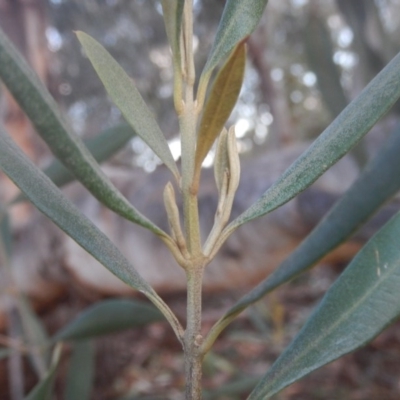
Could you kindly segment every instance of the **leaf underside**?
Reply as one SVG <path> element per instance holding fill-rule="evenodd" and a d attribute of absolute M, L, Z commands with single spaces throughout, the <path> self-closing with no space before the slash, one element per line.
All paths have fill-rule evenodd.
<path fill-rule="evenodd" d="M 236 103 L 242 86 L 246 60 L 246 49 L 244 43 L 240 43 L 222 68 L 216 78 L 205 106 L 199 129 L 195 158 L 195 171 L 199 170 L 201 165 L 216 139 L 220 134 Z"/>

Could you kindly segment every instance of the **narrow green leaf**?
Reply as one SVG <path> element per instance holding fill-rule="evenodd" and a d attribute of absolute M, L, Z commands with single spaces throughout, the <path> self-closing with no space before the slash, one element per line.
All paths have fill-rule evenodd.
<path fill-rule="evenodd" d="M 356 349 L 370 341 L 391 323 L 400 316 L 400 247 L 398 242 L 400 235 L 400 212 L 388 222 L 363 248 L 326 294 L 318 307 L 292 343 L 276 361 L 251 394 L 248 400 L 259 400 L 269 398 L 280 390 L 316 369 Z"/>
<path fill-rule="evenodd" d="M 98 163 L 106 161 L 125 146 L 132 138 L 136 136 L 135 132 L 130 126 L 121 125 L 116 127 L 108 129 L 102 132 L 95 137 L 84 140 L 85 145 Z M 75 179 L 73 175 L 65 168 L 61 162 L 56 159 L 43 171 L 58 187 L 60 187 L 69 183 Z"/>
<path fill-rule="evenodd" d="M 76 34 L 88 57 L 111 98 L 118 107 L 128 122 L 138 134 L 149 146 L 171 171 L 179 181 L 179 173 L 177 167 L 165 138 L 153 116 L 148 108 L 130 77 L 125 72 L 122 68 L 101 44 L 88 35 L 82 32 L 77 32 Z"/>
<path fill-rule="evenodd" d="M 85 145 L 98 163 L 101 163 L 107 160 L 120 149 L 123 148 L 126 143 L 136 135 L 132 128 L 124 125 L 122 125 L 105 130 L 95 137 L 84 140 Z M 74 176 L 59 160 L 54 159 L 49 166 L 44 169 L 43 171 L 53 182 L 56 186 L 61 187 L 75 180 Z M 21 193 L 10 203 L 15 204 L 26 199 Z"/>
<path fill-rule="evenodd" d="M 35 351 L 29 354 L 32 363 L 38 376 L 43 378 L 48 371 L 50 363 L 50 354 L 48 351 L 47 346 L 49 338 L 43 325 L 26 298 L 23 294 L 19 294 L 17 303 L 22 325 L 25 342 L 31 347 L 35 349 Z"/>
<path fill-rule="evenodd" d="M 185 0 L 161 0 L 162 7 L 165 26 L 167 35 L 172 51 L 174 62 L 174 64 L 180 68 L 181 64 L 180 36 L 182 27 L 182 19 Z"/>
<path fill-rule="evenodd" d="M 214 142 L 221 132 L 233 109 L 237 101 L 243 82 L 246 59 L 246 49 L 243 42 L 238 45 L 217 76 L 213 85 L 209 98 L 206 103 L 200 124 L 197 142 L 195 158 L 195 170 L 198 175 L 201 168 L 201 164 L 211 148 Z"/>
<path fill-rule="evenodd" d="M 0 78 L 4 83 L 32 122 L 38 133 L 48 145 L 54 154 L 99 201 L 118 214 L 131 221 L 143 226 L 161 236 L 167 236 L 164 232 L 136 210 L 119 191 L 117 191 L 108 178 L 104 174 L 79 137 L 72 133 L 62 116 L 50 94 L 1 30 L 0 31 Z"/>
<path fill-rule="evenodd" d="M 108 238 L 67 199 L 63 195 L 59 190 L 22 152 L 10 138 L 0 129 L 0 168 L 25 194 L 33 204 L 101 263 L 122 280 L 129 285 L 147 294 L 154 292 Z"/>
<path fill-rule="evenodd" d="M 55 377 L 61 354 L 61 349 L 63 348 L 59 344 L 53 351 L 52 363 L 50 368 L 46 375 L 33 389 L 25 398 L 25 400 L 52 400 L 52 395 L 54 384 Z"/>
<path fill-rule="evenodd" d="M 206 76 L 210 76 L 215 67 L 227 57 L 239 43 L 246 39 L 253 31 L 260 20 L 268 0 L 227 0 L 222 17 L 220 21 L 215 40 L 211 50 L 206 64 L 202 73 L 202 79 Z"/>
<path fill-rule="evenodd" d="M 42 171 L 37 168 L 23 153 L 8 135 L 4 133 L 0 126 L 0 168 L 19 188 L 35 206 L 90 254 L 125 283 L 146 295 L 164 315 L 171 325 L 178 338 L 182 340 L 183 330 L 178 320 L 171 310 L 152 288 L 139 274 L 120 252 L 116 246 L 87 218 L 70 202 Z"/>
<path fill-rule="evenodd" d="M 289 281 L 311 267 L 331 251 L 345 241 L 389 199 L 400 189 L 400 180 L 394 177 L 400 176 L 400 125 L 398 125 L 376 156 L 366 167 L 351 187 L 335 205 L 324 218 L 289 257 L 281 263 L 279 267 L 269 276 L 244 296 L 216 323 L 211 332 L 214 339 L 241 312 L 284 283 Z"/>
<path fill-rule="evenodd" d="M 90 400 L 92 388 L 94 382 L 95 362 L 95 349 L 93 343 L 89 341 L 74 343 L 69 365 L 66 381 L 64 400 Z"/>
<path fill-rule="evenodd" d="M 284 204 L 313 183 L 321 175 L 349 151 L 393 105 L 400 96 L 400 53 L 371 81 L 371 82 L 354 101 L 352 101 L 302 155 L 290 166 L 272 187 L 267 190 L 260 199 L 228 226 L 223 234 L 228 235 L 239 226 L 246 222 L 266 214 Z"/>
<path fill-rule="evenodd" d="M 53 340 L 59 341 L 64 340 L 79 340 L 92 338 L 141 326 L 157 321 L 162 320 L 163 316 L 157 309 L 145 302 L 134 300 L 120 300 L 106 300 L 92 306 L 85 310 L 73 321 L 55 335 Z"/>

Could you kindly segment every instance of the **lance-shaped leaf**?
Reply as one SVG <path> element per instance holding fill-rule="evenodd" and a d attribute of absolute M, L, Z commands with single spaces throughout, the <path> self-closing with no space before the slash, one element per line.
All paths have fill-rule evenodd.
<path fill-rule="evenodd" d="M 74 344 L 70 359 L 65 388 L 64 400 L 89 400 L 91 397 L 91 393 L 94 381 L 95 363 L 95 351 L 94 344 L 90 341 L 82 341 Z"/>
<path fill-rule="evenodd" d="M 169 308 L 126 259 L 112 242 L 86 217 L 72 204 L 50 180 L 50 179 L 31 162 L 11 139 L 0 127 L 0 168 L 19 188 L 37 208 L 102 264 L 125 283 L 143 293 L 159 308 L 170 323 L 178 337 L 181 338 L 182 329 L 176 317 Z"/>
<path fill-rule="evenodd" d="M 57 368 L 59 364 L 61 353 L 62 347 L 63 346 L 59 345 L 54 349 L 53 353 L 51 366 L 46 375 L 33 389 L 27 396 L 24 400 L 51 400 L 53 396 L 52 395 Z"/>
<path fill-rule="evenodd" d="M 227 0 L 222 17 L 220 21 L 216 36 L 206 64 L 202 73 L 202 79 L 210 76 L 215 67 L 229 55 L 237 45 L 248 37 L 252 33 L 259 21 L 267 4 L 267 0 Z"/>
<path fill-rule="evenodd" d="M 21 107 L 31 120 L 37 131 L 48 145 L 54 154 L 97 199 L 109 208 L 125 218 L 149 229 L 160 236 L 167 236 L 164 232 L 137 211 L 120 192 L 116 190 L 110 181 L 102 171 L 79 137 L 74 134 L 64 120 L 55 102 L 41 82 L 0 29 L 0 77 Z"/>
<path fill-rule="evenodd" d="M 101 163 L 109 159 L 126 145 L 136 134 L 132 127 L 121 125 L 104 131 L 94 137 L 84 140 L 85 145 L 98 163 Z M 58 187 L 60 187 L 69 183 L 75 179 L 73 175 L 69 170 L 65 168 L 61 162 L 56 159 L 43 171 Z"/>
<path fill-rule="evenodd" d="M 105 130 L 95 137 L 84 140 L 85 145 L 98 163 L 101 163 L 107 160 L 127 143 L 131 139 L 136 135 L 133 129 L 128 126 L 121 125 L 116 127 Z M 75 180 L 74 176 L 58 159 L 54 159 L 43 171 L 53 182 L 56 186 L 61 187 Z M 25 197 L 21 194 L 16 196 L 14 200 L 10 203 L 15 204 L 25 199 Z"/>
<path fill-rule="evenodd" d="M 239 226 L 246 222 L 266 214 L 284 204 L 309 186 L 330 167 L 348 152 L 392 106 L 400 96 L 400 53 L 370 82 L 370 83 L 355 100 L 351 102 L 314 142 L 283 174 L 276 183 L 271 186 L 258 201 L 231 223 L 225 230 L 223 240 Z"/>
<path fill-rule="evenodd" d="M 87 55 L 112 100 L 117 106 L 127 121 L 133 128 L 138 135 L 142 138 L 171 171 L 179 181 L 179 173 L 177 167 L 165 138 L 158 125 L 133 82 L 123 69 L 100 43 L 88 35 L 82 32 L 77 32 L 77 36 Z"/>
<path fill-rule="evenodd" d="M 195 158 L 195 182 L 199 177 L 202 163 L 212 146 L 214 142 L 221 132 L 233 109 L 237 101 L 242 86 L 246 60 L 246 50 L 245 45 L 243 42 L 238 45 L 217 76 L 211 90 L 209 98 L 206 103 L 200 124 L 198 135 Z"/>
<path fill-rule="evenodd" d="M 48 336 L 44 326 L 32 308 L 32 307 L 28 300 L 23 294 L 19 293 L 17 303 L 23 330 L 23 334 L 26 344 L 35 350 L 28 355 L 30 359 L 38 377 L 43 378 L 48 371 L 50 363 L 50 354 L 47 348 Z"/>
<path fill-rule="evenodd" d="M 165 26 L 167 35 L 172 51 L 175 66 L 179 68 L 181 67 L 181 58 L 180 41 L 180 37 L 182 26 L 182 19 L 185 0 L 161 0 L 162 7 Z"/>
<path fill-rule="evenodd" d="M 212 342 L 226 326 L 230 324 L 241 312 L 284 283 L 294 278 L 311 267 L 331 251 L 345 241 L 389 199 L 400 189 L 400 180 L 395 178 L 400 176 L 400 124 L 392 133 L 390 137 L 375 157 L 366 167 L 356 181 L 315 228 L 289 257 L 281 263 L 274 272 L 243 297 L 215 324 L 206 340 Z"/>
<path fill-rule="evenodd" d="M 79 340 L 92 338 L 124 330 L 149 324 L 153 322 L 162 320 L 163 316 L 156 308 L 142 301 L 118 299 L 119 300 L 107 300 L 92 306 L 85 310 L 74 320 L 54 336 L 53 341 L 68 340 Z"/>
<path fill-rule="evenodd" d="M 398 242 L 400 235 L 400 212 L 388 222 L 363 248 L 326 294 L 318 307 L 292 343 L 276 361 L 251 394 L 248 400 L 256 400 L 267 399 L 285 387 L 314 370 L 356 349 L 370 341 L 386 327 L 400 316 L 400 247 Z"/>

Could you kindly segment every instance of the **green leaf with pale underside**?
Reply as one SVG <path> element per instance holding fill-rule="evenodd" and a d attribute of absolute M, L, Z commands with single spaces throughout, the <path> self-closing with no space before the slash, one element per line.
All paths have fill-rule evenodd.
<path fill-rule="evenodd" d="M 164 232 L 136 210 L 120 192 L 115 188 L 94 159 L 79 137 L 73 133 L 61 114 L 56 103 L 42 83 L 8 39 L 0 29 L 0 78 L 4 83 L 32 122 L 37 132 L 49 146 L 53 153 L 98 200 L 115 212 L 123 217 L 148 229 L 161 236 L 167 236 Z"/>
<path fill-rule="evenodd" d="M 167 142 L 156 121 L 138 91 L 133 81 L 122 68 L 101 44 L 88 35 L 82 32 L 76 32 L 77 36 L 87 55 L 112 100 L 117 106 L 127 121 L 133 128 L 138 135 L 142 138 L 171 171 L 178 180 L 179 178 L 179 173 L 175 162 L 173 158 Z"/>
<path fill-rule="evenodd" d="M 399 244 L 400 230 L 400 213 L 398 213 L 368 242 L 326 294 L 318 307 L 292 343 L 276 361 L 251 394 L 248 400 L 258 400 L 267 399 L 287 386 L 316 369 L 356 349 L 370 341 L 391 323 L 400 316 L 400 248 Z"/>
<path fill-rule="evenodd" d="M 236 103 L 242 86 L 246 60 L 246 51 L 244 43 L 240 43 L 222 68 L 216 78 L 205 106 L 201 120 L 198 135 L 195 158 L 195 172 L 199 172 L 203 161 L 216 139 L 220 134 Z"/>

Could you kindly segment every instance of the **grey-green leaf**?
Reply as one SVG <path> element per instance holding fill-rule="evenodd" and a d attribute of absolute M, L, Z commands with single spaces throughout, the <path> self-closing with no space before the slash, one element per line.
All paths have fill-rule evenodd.
<path fill-rule="evenodd" d="M 140 276 L 109 239 L 64 196 L 60 191 L 22 152 L 10 138 L 0 129 L 0 168 L 21 190 L 36 207 L 107 268 L 127 284 L 147 294 L 154 292 L 150 286 Z"/>
<path fill-rule="evenodd" d="M 268 0 L 227 0 L 214 42 L 201 76 L 209 76 L 218 64 L 226 58 L 233 50 L 236 45 L 248 37 L 253 31 L 260 20 Z"/>
<path fill-rule="evenodd" d="M 400 230 L 400 213 L 398 213 L 367 243 L 327 293 L 316 310 L 291 344 L 278 359 L 250 395 L 249 400 L 256 400 L 267 399 L 285 387 L 314 370 L 358 348 L 371 340 L 400 315 L 400 248 L 399 244 Z"/>
<path fill-rule="evenodd" d="M 179 173 L 168 144 L 156 121 L 138 91 L 132 80 L 115 60 L 101 44 L 88 35 L 82 32 L 77 32 L 77 36 L 88 57 L 111 98 L 118 107 L 127 121 L 137 133 L 149 146 L 171 171 L 179 181 Z"/>
<path fill-rule="evenodd" d="M 180 36 L 182 27 L 182 19 L 185 0 L 161 0 L 161 5 L 162 3 L 164 21 L 167 35 L 172 51 L 175 66 L 180 68 L 181 66 Z"/>
<path fill-rule="evenodd" d="M 129 140 L 133 138 L 136 134 L 130 126 L 121 125 L 116 127 L 105 130 L 95 137 L 84 140 L 85 145 L 98 163 L 101 163 L 107 160 L 125 145 Z M 76 179 L 73 175 L 58 159 L 54 159 L 43 171 L 53 182 L 56 186 L 61 187 Z M 10 203 L 15 204 L 25 199 L 24 195 L 19 195 Z"/>
<path fill-rule="evenodd" d="M 79 137 L 74 134 L 64 120 L 55 102 L 43 85 L 2 31 L 0 29 L 0 78 L 4 83 L 32 122 L 38 133 L 48 145 L 54 154 L 98 200 L 117 213 L 127 219 L 149 229 L 160 236 L 167 236 L 163 231 L 138 212 L 112 184 L 102 171 Z"/>
<path fill-rule="evenodd" d="M 400 96 L 400 53 L 370 82 L 370 83 L 355 100 L 351 102 L 314 142 L 284 173 L 263 195 L 260 199 L 236 219 L 226 228 L 225 236 L 244 223 L 268 213 L 287 202 L 310 185 L 330 167 L 348 152 L 392 106 Z"/>
<path fill-rule="evenodd" d="M 53 340 L 79 340 L 92 338 L 141 326 L 164 319 L 162 315 L 156 308 L 149 304 L 141 301 L 119 299 L 117 300 L 107 300 L 92 306 L 85 310 L 73 321 L 56 334 Z"/>
<path fill-rule="evenodd" d="M 297 276 L 311 267 L 327 254 L 346 240 L 366 221 L 391 197 L 400 189 L 400 180 L 394 178 L 400 174 L 400 124 L 392 133 L 390 137 L 375 157 L 366 167 L 353 185 L 334 206 L 324 218 L 289 257 L 283 261 L 275 271 L 244 296 L 232 307 L 228 310 L 212 328 L 205 341 L 207 349 L 220 333 L 244 310 L 281 285 Z"/>
<path fill-rule="evenodd" d="M 310 268 L 327 254 L 349 238 L 355 230 L 365 222 L 389 199 L 400 189 L 400 180 L 395 178 L 400 176 L 400 126 L 399 124 L 376 156 L 365 168 L 357 180 L 292 254 L 268 277 L 236 303 L 225 315 L 225 319 L 230 319 L 252 304 L 259 300 L 268 293 Z"/>
<path fill-rule="evenodd" d="M 146 295 L 160 310 L 170 323 L 178 338 L 182 338 L 183 330 L 178 320 L 171 310 L 119 251 L 117 247 L 86 217 L 71 203 L 51 181 L 48 177 L 31 162 L 11 139 L 0 127 L 0 168 L 19 188 L 35 206 L 73 239 L 90 254 L 125 283 Z"/>
<path fill-rule="evenodd" d="M 90 400 L 92 388 L 94 382 L 95 362 L 95 353 L 94 344 L 90 341 L 81 341 L 83 342 L 74 343 L 71 356 L 70 358 L 66 381 L 64 400 Z"/>
<path fill-rule="evenodd" d="M 51 400 L 56 372 L 59 363 L 61 352 L 62 346 L 57 346 L 53 352 L 52 363 L 50 368 L 46 375 L 33 389 L 25 398 L 25 400 Z"/>
<path fill-rule="evenodd" d="M 95 137 L 84 140 L 85 145 L 98 163 L 101 163 L 107 160 L 126 145 L 136 134 L 132 127 L 121 125 L 116 127 L 105 130 Z M 73 175 L 69 170 L 65 168 L 61 162 L 56 159 L 43 171 L 58 187 L 60 187 L 69 183 L 75 179 Z"/>
<path fill-rule="evenodd" d="M 48 340 L 48 336 L 44 326 L 32 308 L 32 307 L 28 300 L 23 294 L 19 294 L 17 301 L 18 309 L 22 324 L 24 338 L 29 347 L 36 350 L 29 354 L 30 359 L 37 374 L 37 376 L 42 377 L 47 373 L 50 363 L 50 354 L 47 348 Z"/>

